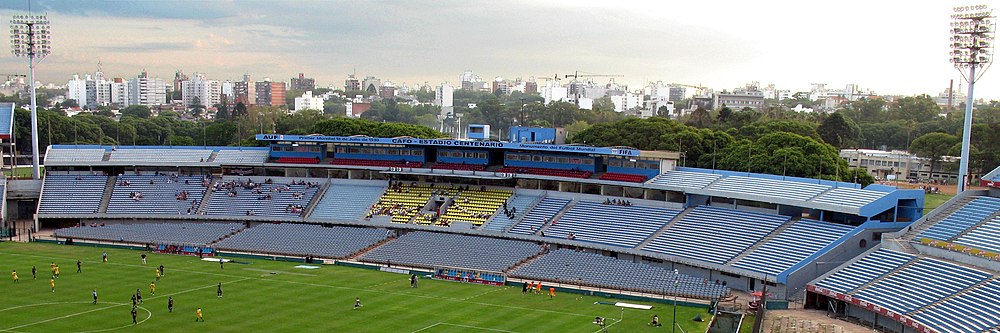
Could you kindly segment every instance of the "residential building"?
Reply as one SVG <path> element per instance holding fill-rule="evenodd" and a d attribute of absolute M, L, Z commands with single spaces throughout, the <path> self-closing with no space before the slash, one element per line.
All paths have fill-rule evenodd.
<path fill-rule="evenodd" d="M 110 82 L 111 99 L 110 103 L 116 105 L 121 108 L 129 107 L 129 89 L 130 85 L 122 78 L 115 78 Z"/>
<path fill-rule="evenodd" d="M 221 92 L 220 99 L 222 103 L 227 104 L 234 104 L 233 99 L 234 101 L 234 88 L 235 84 L 231 81 L 227 80 L 221 83 Z"/>
<path fill-rule="evenodd" d="M 242 102 L 245 106 L 249 107 L 256 104 L 256 85 L 250 74 L 245 74 L 242 81 L 234 83 L 233 87 L 234 105 Z"/>
<path fill-rule="evenodd" d="M 362 114 L 366 112 L 371 109 L 371 102 L 367 100 L 361 95 L 357 95 L 352 99 L 348 100 L 345 104 L 346 115 L 347 117 L 360 118 Z"/>
<path fill-rule="evenodd" d="M 357 91 L 361 90 L 361 82 L 352 74 L 353 75 L 349 75 L 345 81 L 345 85 L 344 88 L 345 92 L 348 91 Z"/>
<path fill-rule="evenodd" d="M 446 81 L 438 87 L 435 92 L 435 98 L 434 105 L 444 107 L 453 107 L 453 88 Z"/>
<path fill-rule="evenodd" d="M 626 92 L 622 94 L 615 94 L 610 96 L 610 98 L 615 107 L 615 111 L 620 113 L 638 108 L 642 106 L 643 99 L 642 95 L 630 92 Z"/>
<path fill-rule="evenodd" d="M 379 97 L 384 99 L 395 98 L 397 94 L 397 88 L 393 83 L 389 81 L 385 81 L 379 89 L 379 94 L 378 92 Z"/>
<path fill-rule="evenodd" d="M 313 96 L 313 91 L 305 91 L 302 96 L 294 98 L 294 111 L 297 112 L 304 110 L 318 110 L 322 111 L 324 108 L 324 102 L 323 98 L 318 96 Z"/>
<path fill-rule="evenodd" d="M 269 78 L 265 78 L 264 81 L 256 82 L 255 86 L 256 92 L 256 105 L 265 106 L 281 106 L 286 104 L 285 100 L 286 84 L 283 82 L 272 82 Z"/>
<path fill-rule="evenodd" d="M 183 89 L 182 84 L 185 80 L 186 81 L 190 80 L 189 76 L 185 74 L 184 74 L 182 70 L 179 70 L 175 71 L 175 77 L 172 83 L 172 91 L 182 91 Z"/>
<path fill-rule="evenodd" d="M 546 105 L 554 101 L 566 101 L 568 98 L 568 91 L 566 87 L 561 85 L 558 80 L 548 80 L 543 88 L 541 92 Z"/>
<path fill-rule="evenodd" d="M 731 92 L 724 91 L 720 93 L 715 94 L 713 104 L 717 108 L 727 107 L 732 110 L 737 111 L 744 108 L 757 109 L 763 107 L 764 103 L 764 94 L 759 88 L 758 82 L 752 82 L 744 87 L 735 89 Z"/>
<path fill-rule="evenodd" d="M 196 103 L 202 106 L 209 107 L 221 103 L 221 85 L 219 81 L 215 80 L 208 80 L 202 73 L 194 73 L 193 77 L 188 80 L 181 82 L 182 103 L 186 107 L 193 107 Z"/>
<path fill-rule="evenodd" d="M 525 83 L 523 92 L 526 94 L 537 94 L 538 92 L 538 85 L 534 78 L 533 77 L 526 82 Z"/>
<path fill-rule="evenodd" d="M 68 99 L 75 100 L 80 107 L 88 105 L 87 96 L 87 82 L 92 80 L 88 74 L 85 78 L 81 79 L 79 74 L 74 74 L 72 78 L 67 83 L 67 93 L 66 98 Z"/>
<path fill-rule="evenodd" d="M 874 177 L 878 180 L 940 180 L 954 183 L 957 179 L 957 174 L 953 171 L 948 171 L 947 165 L 959 161 L 957 157 L 945 156 L 942 162 L 936 163 L 934 170 L 931 170 L 931 164 L 929 159 L 918 157 L 902 150 L 894 150 L 890 151 L 867 149 L 841 149 L 840 156 L 847 161 L 849 166 L 859 168 L 864 168 Z"/>
<path fill-rule="evenodd" d="M 290 90 L 303 91 L 309 91 L 315 89 L 315 78 L 305 78 L 303 73 L 299 73 L 297 78 L 291 78 L 289 86 Z"/>
<path fill-rule="evenodd" d="M 471 70 L 463 72 L 459 78 L 460 85 L 460 89 L 469 90 L 474 90 L 478 89 L 476 83 L 482 82 L 482 80 L 479 76 L 474 74 Z"/>
<path fill-rule="evenodd" d="M 683 100 L 686 96 L 686 88 L 678 86 L 669 87 L 669 91 L 668 95 L 670 101 L 677 102 Z"/>
<path fill-rule="evenodd" d="M 167 84 L 165 80 L 158 78 L 150 78 L 148 72 L 144 71 L 134 78 L 129 81 L 129 105 L 136 105 L 155 106 L 162 105 L 167 103 Z"/>

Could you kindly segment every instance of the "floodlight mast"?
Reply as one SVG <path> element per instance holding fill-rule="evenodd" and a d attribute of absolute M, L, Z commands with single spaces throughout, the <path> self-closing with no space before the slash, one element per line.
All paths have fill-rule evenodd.
<path fill-rule="evenodd" d="M 965 191 L 969 181 L 968 171 L 970 156 L 970 145 L 974 98 L 973 95 L 975 82 L 979 79 L 992 63 L 992 54 L 995 25 L 993 21 L 992 9 L 985 5 L 954 7 L 952 16 L 950 45 L 952 49 L 950 60 L 959 71 L 968 84 L 968 90 L 963 131 L 961 157 L 958 177 L 957 194 Z M 963 71 L 968 68 L 968 75 Z M 982 70 L 977 74 L 977 68 Z"/>

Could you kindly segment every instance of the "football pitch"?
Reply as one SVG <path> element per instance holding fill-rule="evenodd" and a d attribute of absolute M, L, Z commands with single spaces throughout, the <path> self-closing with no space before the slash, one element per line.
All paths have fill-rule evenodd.
<path fill-rule="evenodd" d="M 298 263 L 238 258 L 222 267 L 217 263 L 202 261 L 196 257 L 149 253 L 146 266 L 141 263 L 141 251 L 36 243 L 1 242 L 0 250 L 0 332 L 109 332 L 128 331 L 161 332 L 497 332 L 519 333 L 540 332 L 601 332 L 601 327 L 592 323 L 597 316 L 605 317 L 608 332 L 643 332 L 670 331 L 672 311 L 670 304 L 626 301 L 632 303 L 653 305 L 653 310 L 621 309 L 611 305 L 594 304 L 615 300 L 563 292 L 550 299 L 549 295 L 522 295 L 520 287 L 500 287 L 421 279 L 417 288 L 411 288 L 406 275 L 324 264 L 318 269 L 296 269 Z M 693 322 L 693 317 L 711 318 L 704 307 L 682 307 L 677 308 L 677 320 L 684 332 L 704 332 L 708 322 Z M 137 324 L 132 324 L 131 299 L 137 288 L 141 291 L 144 302 L 137 307 Z M 49 282 L 52 262 L 59 266 L 60 274 L 52 293 Z M 658 315 L 663 327 L 653 327 L 646 325 L 654 314 Z M 164 265 L 164 276 L 157 282 L 155 270 L 160 265 Z M 201 307 L 205 322 L 196 322 L 195 310 Z M 173 313 L 167 311 L 168 296 L 174 299 Z M 93 305 L 91 293 L 96 288 L 100 301 Z M 101 253 L 107 251 L 110 262 L 101 263 Z M 10 273 L 17 270 L 20 282 L 14 283 Z M 362 307 L 354 309 L 355 297 L 361 298 Z M 222 283 L 223 297 L 217 297 L 218 283 Z M 82 261 L 82 273 L 77 273 L 76 260 Z M 150 293 L 150 282 L 156 282 L 155 295 Z M 32 279 L 31 266 L 37 268 L 37 279 Z"/>

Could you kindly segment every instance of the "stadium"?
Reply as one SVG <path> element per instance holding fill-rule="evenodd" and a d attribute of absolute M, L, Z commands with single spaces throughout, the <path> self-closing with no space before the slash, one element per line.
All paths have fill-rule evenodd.
<path fill-rule="evenodd" d="M 360 276 L 376 271 L 431 277 L 435 283 L 517 287 L 537 281 L 560 292 L 640 303 L 672 302 L 712 308 L 708 326 L 720 332 L 741 330 L 739 318 L 726 331 L 712 314 L 801 307 L 826 310 L 830 315 L 888 332 L 1000 332 L 1000 308 L 996 307 L 1000 217 L 1000 167 L 982 178 L 987 190 L 965 192 L 924 216 L 924 192 L 874 184 L 863 188 L 853 183 L 679 166 L 680 153 L 616 147 L 469 140 L 257 134 L 263 147 L 51 145 L 45 153 L 45 176 L 35 200 L 24 185 L 5 184 L 2 211 L 31 213 L 33 224 L 26 229 L 29 239 L 84 249 L 145 250 L 175 257 L 239 261 L 266 260 L 314 265 L 347 267 Z M 458 325 L 440 321 L 419 327 L 389 326 L 385 331 L 478 331 L 576 331 L 565 326 L 518 328 L 495 323 Z M 0 326 L 0 331 L 20 332 L 45 326 Z"/>

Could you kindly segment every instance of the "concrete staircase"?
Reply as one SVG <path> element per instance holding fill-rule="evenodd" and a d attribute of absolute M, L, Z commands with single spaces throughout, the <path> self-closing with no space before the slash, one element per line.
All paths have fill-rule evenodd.
<path fill-rule="evenodd" d="M 558 221 L 562 217 L 570 210 L 575 206 L 578 201 L 575 199 L 573 199 L 559 212 L 549 220 L 549 222 L 541 227 L 534 235 L 539 235 L 545 232 L 552 225 Z"/>
<path fill-rule="evenodd" d="M 645 240 L 635 247 L 640 250 L 662 234 L 668 229 L 684 218 L 693 208 L 686 208 L 679 213 L 672 219 L 660 229 L 651 235 Z"/>
<path fill-rule="evenodd" d="M 307 217 L 311 215 L 318 205 L 318 203 L 332 185 L 332 182 L 328 180 L 317 191 L 307 205 L 301 216 L 303 217 Z"/>
<path fill-rule="evenodd" d="M 107 213 L 107 209 L 109 205 L 117 178 L 116 176 L 109 176 L 105 186 L 101 202 L 97 213 Z"/>
<path fill-rule="evenodd" d="M 726 262 L 725 265 L 732 265 L 734 264 L 751 253 L 756 249 L 762 246 L 768 242 L 797 221 L 791 221 L 781 225 L 759 241 L 750 247 L 745 250 L 735 257 Z"/>

